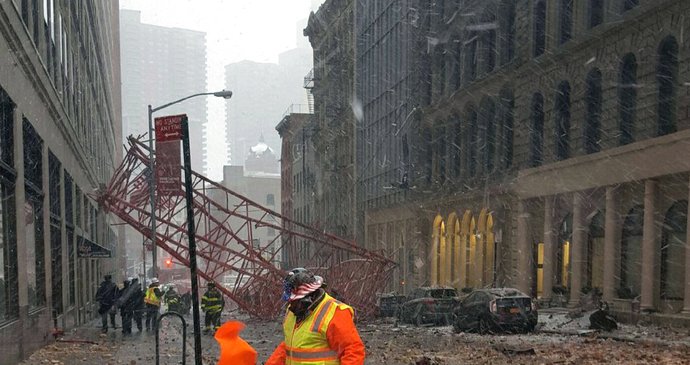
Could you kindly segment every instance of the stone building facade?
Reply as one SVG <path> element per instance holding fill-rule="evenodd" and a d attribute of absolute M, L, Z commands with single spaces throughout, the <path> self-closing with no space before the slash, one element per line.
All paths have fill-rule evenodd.
<path fill-rule="evenodd" d="M 688 152 L 688 100 L 683 82 L 690 55 L 682 44 L 682 35 L 690 5 L 683 1 L 633 1 L 521 0 L 515 1 L 461 1 L 456 9 L 445 1 L 446 8 L 437 8 L 433 31 L 438 42 L 430 50 L 433 57 L 432 102 L 424 111 L 417 131 L 427 141 L 424 153 L 417 156 L 426 181 L 413 182 L 429 193 L 429 197 L 418 196 L 429 228 L 420 227 L 428 239 L 428 283 L 460 287 L 513 286 L 541 298 L 547 304 L 575 304 L 582 293 L 597 289 L 619 311 L 638 309 L 667 313 L 690 312 L 690 251 L 686 249 L 690 166 L 684 157 Z"/>
<path fill-rule="evenodd" d="M 318 178 L 323 184 L 321 195 L 317 197 L 317 209 L 324 229 L 343 238 L 353 239 L 355 235 L 356 203 L 356 186 L 354 157 L 355 145 L 355 117 L 353 109 L 354 93 L 354 0 L 328 0 L 315 13 L 311 13 L 304 34 L 308 36 L 313 48 L 314 62 L 312 94 L 314 98 L 314 112 L 313 121 L 316 131 L 314 139 L 317 152 L 316 157 L 322 175 Z"/>
<path fill-rule="evenodd" d="M 117 280 L 124 265 L 124 248 L 112 225 L 116 221 L 98 207 L 92 196 L 110 177 L 121 159 L 121 121 L 118 1 L 100 2 L 13 0 L 0 3 L 0 48 L 4 56 L 0 62 L 0 231 L 0 364 L 15 364 L 52 339 L 54 320 L 60 328 L 68 329 L 90 321 L 96 313 L 95 292 L 104 274 L 114 273 Z M 85 257 L 92 243 L 110 250 L 112 257 L 99 259 Z"/>
<path fill-rule="evenodd" d="M 280 162 L 281 166 L 281 211 L 283 216 L 289 220 L 283 222 L 288 230 L 297 231 L 298 227 L 290 222 L 295 222 L 311 226 L 318 226 L 317 203 L 316 197 L 320 194 L 321 186 L 317 178 L 320 174 L 317 163 L 316 150 L 313 140 L 314 134 L 313 115 L 305 113 L 290 113 L 285 115 L 276 127 L 282 141 Z M 316 249 L 306 240 L 297 239 L 295 245 L 291 245 L 282 253 L 283 265 L 284 269 L 310 266 L 308 260 Z"/>

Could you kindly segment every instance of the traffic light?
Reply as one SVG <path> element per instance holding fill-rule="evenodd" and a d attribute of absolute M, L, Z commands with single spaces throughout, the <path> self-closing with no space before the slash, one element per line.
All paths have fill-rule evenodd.
<path fill-rule="evenodd" d="M 173 263 L 171 258 L 166 258 L 165 260 L 165 264 L 166 268 L 172 268 Z"/>

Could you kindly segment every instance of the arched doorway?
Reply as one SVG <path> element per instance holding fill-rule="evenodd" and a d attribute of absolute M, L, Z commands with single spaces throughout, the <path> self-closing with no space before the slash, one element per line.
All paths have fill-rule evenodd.
<path fill-rule="evenodd" d="M 624 220 L 621 243 L 620 260 L 621 264 L 620 281 L 620 285 L 618 291 L 619 298 L 626 299 L 632 299 L 640 295 L 641 285 L 641 263 L 643 224 L 644 209 L 643 205 L 637 205 L 630 210 Z"/>
<path fill-rule="evenodd" d="M 469 240 L 471 235 L 470 231 L 472 223 L 472 215 L 470 211 L 466 211 L 463 215 L 462 222 L 460 226 L 460 233 L 459 237 L 460 241 L 459 246 L 459 262 L 460 280 L 458 285 L 461 289 L 472 285 L 470 278 L 470 265 L 469 263 L 471 258 Z"/>
<path fill-rule="evenodd" d="M 687 232 L 687 219 L 688 203 L 686 200 L 675 202 L 667 212 L 665 217 L 662 235 L 661 250 L 661 260 L 660 295 L 662 299 L 673 300 L 683 300 L 684 296 L 685 268 L 685 259 Z"/>
<path fill-rule="evenodd" d="M 442 248 L 445 248 L 445 225 L 441 216 L 437 215 L 433 222 L 432 240 L 430 256 L 430 284 L 433 286 L 439 285 L 441 281 L 441 268 L 440 264 Z"/>
<path fill-rule="evenodd" d="M 492 286 L 494 281 L 495 243 L 493 229 L 494 223 L 492 213 L 487 211 L 485 208 L 480 213 L 477 234 L 478 245 L 481 245 L 481 250 L 478 250 L 478 262 L 480 267 L 478 269 L 478 275 L 480 275 L 480 285 L 484 287 Z"/>
<path fill-rule="evenodd" d="M 477 274 L 478 270 L 477 251 L 476 223 L 474 216 L 471 216 L 469 223 L 468 232 L 468 243 L 469 247 L 468 252 L 469 269 L 468 274 L 468 278 L 469 286 L 473 288 L 479 287 L 479 282 L 480 278 Z"/>
<path fill-rule="evenodd" d="M 562 221 L 559 227 L 558 236 L 558 243 L 556 255 L 556 277 L 555 286 L 559 286 L 565 288 L 569 288 L 570 270 L 570 250 L 572 235 L 572 214 L 568 214 Z"/>
<path fill-rule="evenodd" d="M 591 220 L 589 227 L 589 234 L 587 246 L 587 250 L 586 277 L 585 286 L 591 288 L 597 288 L 601 293 L 603 289 L 603 276 L 604 254 L 604 214 L 600 211 L 598 211 Z"/>
<path fill-rule="evenodd" d="M 464 275 L 461 269 L 460 251 L 464 246 L 461 249 L 461 223 L 454 211 L 449 217 L 448 220 L 450 226 L 448 230 L 450 251 L 449 259 L 450 263 L 450 284 L 454 287 L 459 289 L 461 280 Z"/>

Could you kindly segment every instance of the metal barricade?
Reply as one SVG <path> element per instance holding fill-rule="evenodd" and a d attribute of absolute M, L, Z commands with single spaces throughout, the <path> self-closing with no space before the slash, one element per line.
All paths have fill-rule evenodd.
<path fill-rule="evenodd" d="M 177 317 L 181 320 L 182 324 L 182 365 L 186 365 L 186 332 L 187 328 L 185 319 L 181 314 L 174 312 L 166 312 L 159 317 L 156 324 L 155 343 L 155 353 L 156 359 L 155 364 L 159 365 L 159 334 L 161 326 L 161 323 L 164 317 L 172 315 Z"/>

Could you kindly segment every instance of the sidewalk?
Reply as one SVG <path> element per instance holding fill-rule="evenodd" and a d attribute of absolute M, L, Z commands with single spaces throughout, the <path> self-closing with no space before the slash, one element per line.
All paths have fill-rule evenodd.
<path fill-rule="evenodd" d="M 122 337 L 121 328 L 110 329 L 106 335 L 100 332 L 100 319 L 94 321 L 87 325 L 70 331 L 53 343 L 32 354 L 30 358 L 19 364 L 26 365 L 51 364 L 55 365 L 94 364 L 112 365 L 119 364 L 135 365 L 140 364 L 155 364 L 155 332 L 138 332 L 135 327 L 131 336 Z M 166 318 L 160 331 L 160 364 L 181 364 L 182 354 L 182 345 L 181 325 L 177 320 L 168 322 Z M 187 364 L 193 364 L 193 340 L 192 329 L 190 324 L 187 335 Z M 211 347 L 215 340 L 209 336 L 203 336 L 202 342 L 206 348 Z M 208 358 L 204 363 L 214 364 L 215 359 Z"/>

